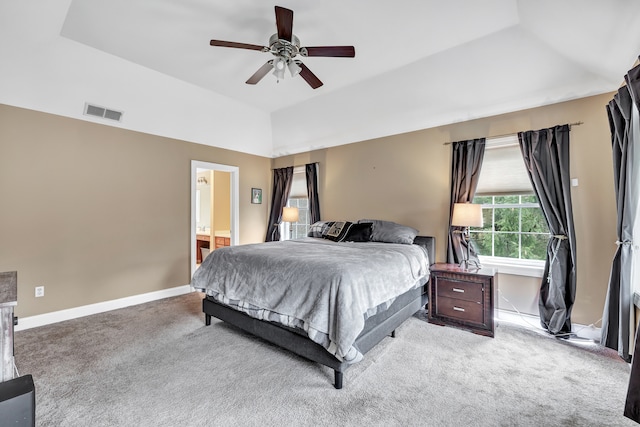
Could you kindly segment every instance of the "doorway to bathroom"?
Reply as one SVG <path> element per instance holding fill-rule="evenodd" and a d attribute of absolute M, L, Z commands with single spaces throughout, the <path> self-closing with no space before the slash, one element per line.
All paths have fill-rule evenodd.
<path fill-rule="evenodd" d="M 209 253 L 216 248 L 238 244 L 239 225 L 239 171 L 239 167 L 192 160 L 191 165 L 191 262 L 191 271 L 192 275 Z"/>

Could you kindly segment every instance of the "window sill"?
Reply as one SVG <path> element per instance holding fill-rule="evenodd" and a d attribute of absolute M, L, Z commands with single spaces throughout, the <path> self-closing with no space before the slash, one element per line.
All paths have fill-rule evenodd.
<path fill-rule="evenodd" d="M 480 257 L 480 261 L 483 266 L 495 268 L 497 269 L 498 273 L 531 277 L 543 278 L 544 269 L 544 261 L 525 261 L 485 257 Z"/>

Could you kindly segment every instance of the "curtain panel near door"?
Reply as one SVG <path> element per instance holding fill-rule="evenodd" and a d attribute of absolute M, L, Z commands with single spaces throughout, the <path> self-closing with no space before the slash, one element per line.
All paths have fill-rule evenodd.
<path fill-rule="evenodd" d="M 547 245 L 547 252 L 544 271 L 540 289 L 539 308 L 541 325 L 552 334 L 571 332 L 571 312 L 575 300 L 576 284 L 576 246 L 570 189 L 569 125 L 561 125 L 551 128 L 517 133 L 526 168 L 550 231 L 551 237 Z"/>
<path fill-rule="evenodd" d="M 318 173 L 318 164 L 316 163 L 305 164 L 306 181 L 308 198 L 310 213 L 309 225 L 313 224 L 316 222 L 320 221 L 320 214 L 317 177 Z"/>
<path fill-rule="evenodd" d="M 640 214 L 637 188 L 640 183 L 640 158 L 637 153 L 640 136 L 640 106 L 638 102 L 639 97 L 638 84 L 638 74 L 636 71 L 635 76 L 634 86 L 632 90 L 634 101 L 632 113 L 632 131 L 629 144 L 633 145 L 633 152 L 630 156 L 633 160 L 632 176 L 630 189 L 635 189 L 633 197 L 634 199 L 632 211 L 633 224 L 632 241 L 620 242 L 624 246 L 628 246 L 631 251 L 631 277 L 630 281 L 633 288 L 634 300 L 636 299 L 640 280 L 640 240 L 640 227 L 637 226 L 640 221 Z M 631 371 L 624 414 L 640 424 L 640 344 L 636 338 Z"/>
<path fill-rule="evenodd" d="M 486 143 L 486 138 L 480 138 L 466 141 L 460 141 L 452 143 L 452 168 L 449 223 L 447 250 L 447 263 L 453 263 L 458 264 L 466 258 L 467 248 L 470 244 L 463 232 L 464 227 L 455 227 L 451 225 L 454 204 L 472 202 L 478 184 Z M 471 245 L 470 250 L 470 260 L 478 261 L 477 251 Z"/>
<path fill-rule="evenodd" d="M 607 107 L 611 133 L 615 191 L 617 212 L 617 249 L 613 259 L 603 317 L 601 343 L 607 347 L 617 350 L 619 355 L 626 361 L 632 359 L 632 363 L 624 412 L 625 416 L 640 423 L 640 344 L 636 335 L 632 358 L 630 348 L 633 343 L 635 323 L 633 293 L 637 292 L 640 279 L 640 250 L 639 203 L 638 186 L 640 182 L 640 89 L 640 66 L 635 66 L 625 77 L 626 86 L 621 87 Z"/>
<path fill-rule="evenodd" d="M 273 177 L 272 196 L 271 207 L 265 242 L 276 241 L 280 241 L 280 231 L 279 226 L 281 221 L 283 208 L 286 206 L 290 191 L 293 179 L 293 167 L 284 167 L 286 168 L 274 169 L 273 172 Z"/>
<path fill-rule="evenodd" d="M 631 278 L 632 241 L 633 223 L 631 202 L 634 189 L 630 185 L 631 171 L 633 164 L 633 143 L 631 139 L 632 107 L 633 100 L 628 88 L 623 86 L 606 107 L 611 131 L 614 180 L 617 214 L 617 248 L 612 263 L 606 299 L 603 314 L 601 333 L 601 343 L 607 347 L 616 350 L 621 358 L 629 363 L 630 359 L 633 334 L 633 292 Z"/>

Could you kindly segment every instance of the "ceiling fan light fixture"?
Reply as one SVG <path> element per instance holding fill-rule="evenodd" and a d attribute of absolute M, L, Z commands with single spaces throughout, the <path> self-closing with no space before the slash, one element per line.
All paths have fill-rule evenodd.
<path fill-rule="evenodd" d="M 284 70 L 285 66 L 285 62 L 283 58 L 279 57 L 275 57 L 277 58 L 274 61 L 274 67 L 278 70 Z"/>
<path fill-rule="evenodd" d="M 273 72 L 272 74 L 279 80 L 283 80 L 285 75 L 285 69 L 284 64 L 281 63 L 283 62 L 277 62 Z M 280 67 L 277 64 L 282 64 Z"/>
<path fill-rule="evenodd" d="M 292 77 L 294 77 L 300 73 L 302 69 L 301 68 L 297 62 L 292 60 L 288 64 L 288 68 Z"/>

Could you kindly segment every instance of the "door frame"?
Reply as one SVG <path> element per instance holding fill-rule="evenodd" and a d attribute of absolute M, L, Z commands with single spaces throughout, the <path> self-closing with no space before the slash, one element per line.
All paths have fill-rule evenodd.
<path fill-rule="evenodd" d="M 197 267 L 196 248 L 196 191 L 197 175 L 198 169 L 226 172 L 230 173 L 230 245 L 237 245 L 239 242 L 239 167 L 194 160 L 191 160 L 191 176 L 190 180 L 191 190 L 191 202 L 190 251 L 191 277 L 195 272 Z"/>

